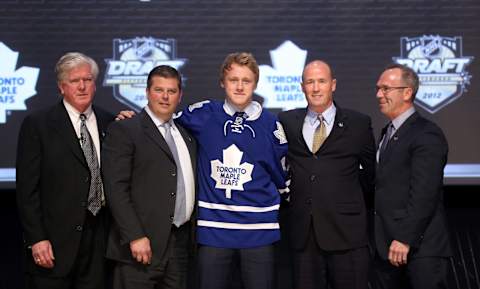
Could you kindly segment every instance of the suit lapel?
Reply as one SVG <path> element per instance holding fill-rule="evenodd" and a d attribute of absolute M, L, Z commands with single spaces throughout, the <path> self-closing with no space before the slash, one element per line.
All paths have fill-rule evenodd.
<path fill-rule="evenodd" d="M 310 151 L 310 150 L 307 145 L 303 136 L 303 126 L 307 112 L 307 111 L 306 107 L 305 109 L 300 109 L 296 112 L 294 120 L 294 125 L 297 138 L 297 140 L 300 144 L 302 146 L 302 150 L 306 151 Z"/>
<path fill-rule="evenodd" d="M 141 124 L 145 134 L 157 145 L 165 152 L 170 159 L 174 162 L 174 159 L 172 154 L 164 138 L 148 114 L 145 110 L 142 110 L 139 117 L 141 118 Z"/>
<path fill-rule="evenodd" d="M 69 116 L 62 102 L 55 106 L 49 118 L 49 125 L 60 135 L 62 140 L 69 146 L 74 156 L 87 168 L 89 168 L 87 164 L 76 133 Z"/>
<path fill-rule="evenodd" d="M 332 129 L 330 133 L 320 148 L 319 151 L 320 152 L 324 149 L 328 147 L 329 143 L 335 143 L 336 140 L 341 137 L 345 130 L 348 124 L 346 115 L 343 112 L 341 108 L 336 105 L 336 110 L 335 117 Z"/>
<path fill-rule="evenodd" d="M 409 131 L 419 116 L 417 112 L 416 112 L 410 116 L 400 127 L 393 135 L 390 139 L 390 141 L 388 142 L 384 152 L 383 151 L 382 156 L 380 162 L 382 163 L 387 161 L 397 145 L 398 145 L 409 132 Z"/>
<path fill-rule="evenodd" d="M 97 125 L 99 135 L 99 139 L 100 147 L 102 146 L 103 140 L 106 134 L 107 127 L 109 123 L 110 122 L 105 119 L 104 120 L 103 114 L 101 114 L 93 105 L 92 108 L 95 114 Z"/>

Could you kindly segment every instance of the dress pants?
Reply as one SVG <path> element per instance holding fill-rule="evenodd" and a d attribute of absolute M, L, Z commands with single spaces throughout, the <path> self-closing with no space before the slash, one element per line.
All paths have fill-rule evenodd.
<path fill-rule="evenodd" d="M 140 263 L 125 263 L 119 262 L 115 265 L 114 274 L 114 289 L 187 289 L 187 276 L 189 256 L 190 234 L 190 223 L 186 223 L 178 228 L 172 225 L 171 231 L 168 242 L 167 248 L 164 253 L 159 264 L 144 265 Z M 152 248 L 153 254 L 155 254 L 155 248 Z"/>
<path fill-rule="evenodd" d="M 326 251 L 319 248 L 314 235 L 313 228 L 311 226 L 306 246 L 301 250 L 295 250 L 293 254 L 294 274 L 294 289 L 368 289 L 369 253 L 367 246 L 348 250 L 330 251 Z"/>
<path fill-rule="evenodd" d="M 447 275 L 449 263 L 449 258 L 443 257 L 425 257 L 409 259 L 406 265 L 399 267 L 392 266 L 387 260 L 380 259 L 377 255 L 374 262 L 374 289 L 447 289 Z"/>
<path fill-rule="evenodd" d="M 104 258 L 105 252 L 105 236 L 106 218 L 105 207 L 94 217 L 88 210 L 86 214 L 86 219 L 83 225 L 82 235 L 76 259 L 70 272 L 67 276 L 57 278 L 34 274 L 27 275 L 26 282 L 27 289 L 102 289 L 107 288 L 105 280 L 105 269 L 106 259 Z M 55 256 L 55 247 L 53 250 Z"/>
<path fill-rule="evenodd" d="M 233 274 L 241 274 L 241 277 L 235 279 L 242 279 L 244 289 L 274 289 L 274 245 L 268 245 L 260 247 L 235 249 L 200 246 L 198 253 L 198 263 L 199 285 L 199 289 L 228 289 L 231 283 Z M 239 272 L 232 272 L 233 262 L 238 259 L 240 263 Z"/>

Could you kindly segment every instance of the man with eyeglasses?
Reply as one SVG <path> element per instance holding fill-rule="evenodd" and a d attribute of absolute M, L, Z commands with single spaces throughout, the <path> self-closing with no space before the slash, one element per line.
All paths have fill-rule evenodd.
<path fill-rule="evenodd" d="M 385 69 L 377 83 L 377 98 L 380 110 L 390 121 L 382 132 L 377 154 L 375 205 L 375 231 L 374 236 L 376 248 L 374 284 L 377 289 L 406 288 L 420 289 L 447 288 L 446 280 L 448 260 L 452 253 L 450 246 L 443 203 L 443 171 L 447 160 L 448 144 L 442 131 L 439 127 L 416 112 L 413 104 L 419 85 L 418 75 L 410 68 L 399 64 L 392 64 Z"/>

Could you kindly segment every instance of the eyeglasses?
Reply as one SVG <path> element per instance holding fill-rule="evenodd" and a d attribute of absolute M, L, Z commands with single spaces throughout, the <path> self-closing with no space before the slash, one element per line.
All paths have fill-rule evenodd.
<path fill-rule="evenodd" d="M 389 93 L 389 92 L 397 89 L 401 89 L 410 88 L 405 86 L 397 87 L 389 87 L 385 86 L 383 87 L 379 87 L 377 86 L 375 90 L 376 93 L 378 93 L 378 91 L 381 91 L 383 95 L 385 95 Z"/>

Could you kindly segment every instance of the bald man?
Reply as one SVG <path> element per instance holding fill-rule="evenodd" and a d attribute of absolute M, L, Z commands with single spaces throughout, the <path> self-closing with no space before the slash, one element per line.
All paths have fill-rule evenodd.
<path fill-rule="evenodd" d="M 304 69 L 302 77 L 302 88 L 309 107 L 285 112 L 278 115 L 285 130 L 289 145 L 287 158 L 292 178 L 290 189 L 290 204 L 287 210 L 287 229 L 293 249 L 294 269 L 294 284 L 297 289 L 323 288 L 344 289 L 366 289 L 368 285 L 368 270 L 369 256 L 367 244 L 367 217 L 365 197 L 372 198 L 375 167 L 375 144 L 369 117 L 354 111 L 340 108 L 333 100 L 333 95 L 336 89 L 336 81 L 331 68 L 325 61 L 316 60 L 309 63 Z"/>

